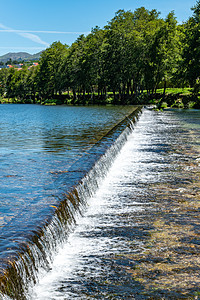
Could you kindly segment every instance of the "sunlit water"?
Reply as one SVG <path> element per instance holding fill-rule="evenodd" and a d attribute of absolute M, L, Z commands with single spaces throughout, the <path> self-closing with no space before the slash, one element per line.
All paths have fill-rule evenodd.
<path fill-rule="evenodd" d="M 66 192 L 69 187 L 74 184 L 75 177 L 62 184 L 59 180 L 59 176 L 66 173 L 72 165 L 77 161 L 103 136 L 114 126 L 134 109 L 130 107 L 72 107 L 58 106 L 54 107 L 31 105 L 0 105 L 0 218 L 0 269 L 4 268 L 3 261 L 9 257 L 14 255 L 20 245 L 28 241 L 28 234 L 43 226 L 46 217 L 52 214 L 53 206 L 55 206 L 61 193 Z"/>
<path fill-rule="evenodd" d="M 130 276 L 123 269 L 133 268 L 131 260 L 124 259 L 124 255 L 133 255 L 144 250 L 144 245 L 157 208 L 156 201 L 161 201 L 152 187 L 159 183 L 174 182 L 178 185 L 179 175 L 178 162 L 187 160 L 191 149 L 196 149 L 194 160 L 199 159 L 200 112 L 195 110 L 187 111 L 178 110 L 161 112 L 156 112 L 144 110 L 132 133 L 114 161 L 112 166 L 103 181 L 99 183 L 99 188 L 93 197 L 87 200 L 87 207 L 70 234 L 54 256 L 49 273 L 41 268 L 38 272 L 39 281 L 34 287 L 31 283 L 26 298 L 30 300 L 63 299 L 133 299 L 137 295 L 136 299 L 145 299 L 141 295 L 142 287 Z M 123 111 L 121 109 L 89 108 L 91 118 L 88 118 L 88 108 L 41 107 L 31 106 L 33 110 L 31 118 L 28 114 L 29 106 L 22 106 L 21 110 L 16 106 L 10 106 L 14 108 L 7 119 L 1 111 L 1 155 L 2 171 L 1 175 L 2 195 L 1 210 L 7 218 L 2 218 L 1 239 L 1 257 L 9 256 L 9 246 L 13 247 L 15 240 L 20 236 L 21 240 L 26 241 L 27 232 L 36 227 L 35 220 L 42 223 L 44 216 L 48 215 L 50 207 L 55 201 L 54 197 L 59 194 L 59 189 L 63 190 L 62 182 L 57 180 L 60 174 L 64 174 L 75 161 L 79 161 L 83 153 L 87 152 L 102 136 L 128 113 L 128 108 Z M 80 166 L 80 171 L 85 168 L 84 164 Z"/>
<path fill-rule="evenodd" d="M 184 154 L 175 152 L 184 145 L 189 148 L 193 145 L 199 149 L 200 115 L 199 111 L 180 111 L 167 111 L 163 113 L 148 111 L 144 111 L 133 132 L 115 160 L 106 177 L 93 197 L 88 200 L 88 207 L 82 217 L 78 219 L 76 227 L 65 243 L 59 250 L 53 261 L 50 272 L 39 271 L 39 283 L 29 289 L 28 299 L 35 300 L 58 299 L 133 299 L 137 293 L 137 299 L 144 299 L 136 292 L 142 288 L 130 277 L 125 273 L 123 267 L 132 267 L 131 262 L 119 258 L 126 254 L 132 254 L 143 251 L 143 245 L 156 208 L 155 193 L 150 187 L 157 183 L 173 182 L 178 174 L 176 167 L 176 162 L 187 159 Z M 141 220 L 144 221 L 141 227 Z"/>

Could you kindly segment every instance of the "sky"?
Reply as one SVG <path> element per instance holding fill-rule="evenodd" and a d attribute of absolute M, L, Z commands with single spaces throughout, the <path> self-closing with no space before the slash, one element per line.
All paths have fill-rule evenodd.
<path fill-rule="evenodd" d="M 187 20 L 192 14 L 191 8 L 197 3 L 193 0 L 100 0 L 14 0 L 0 0 L 0 56 L 10 52 L 26 52 L 34 54 L 45 49 L 51 44 L 56 41 L 60 41 L 64 44 L 71 45 L 78 37 L 81 33 L 86 35 L 96 26 L 102 28 L 114 17 L 116 12 L 120 9 L 129 10 L 133 11 L 138 8 L 144 6 L 147 10 L 155 9 L 161 13 L 161 17 L 165 18 L 169 12 L 174 11 L 178 22 L 181 23 Z"/>

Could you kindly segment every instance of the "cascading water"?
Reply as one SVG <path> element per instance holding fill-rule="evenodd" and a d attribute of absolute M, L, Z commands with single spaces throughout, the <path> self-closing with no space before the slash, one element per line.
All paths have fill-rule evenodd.
<path fill-rule="evenodd" d="M 40 268 L 38 276 L 38 282 L 35 286 L 29 285 L 29 289 L 27 295 L 27 300 L 62 299 L 91 299 L 79 291 L 78 280 L 76 285 L 76 268 L 84 267 L 88 262 L 88 256 L 93 262 L 99 263 L 99 255 L 108 254 L 113 254 L 119 250 L 120 246 L 118 237 L 112 238 L 112 245 L 109 237 L 99 237 L 100 233 L 100 227 L 112 227 L 112 222 L 113 207 L 119 200 L 110 199 L 121 191 L 119 188 L 114 191 L 110 190 L 110 185 L 117 181 L 122 181 L 126 182 L 122 176 L 121 170 L 127 168 L 132 158 L 132 153 L 130 147 L 132 140 L 130 133 L 134 131 L 134 124 L 130 119 L 130 127 L 125 130 L 116 141 L 115 143 L 95 165 L 93 169 L 87 174 L 79 188 L 78 193 L 88 204 L 83 216 L 78 216 L 76 220 L 76 226 L 67 239 L 64 244 L 60 245 L 59 249 L 53 259 L 49 273 Z M 140 212 L 144 209 L 143 204 L 135 201 L 123 207 L 123 203 L 118 203 L 116 210 L 114 208 L 114 213 L 116 214 L 125 209 L 126 213 L 131 212 L 132 206 L 135 205 L 135 211 Z M 59 285 L 62 285 L 62 278 L 65 278 L 67 291 L 63 293 L 63 289 L 59 290 Z M 84 276 L 89 277 L 91 271 L 83 270 Z M 91 241 L 86 235 L 92 232 Z M 128 250 L 128 244 L 122 246 Z M 96 268 L 96 273 L 95 277 L 98 277 L 98 271 Z M 142 247 L 142 243 L 139 243 L 139 247 Z M 99 299 L 104 299 L 99 295 Z M 103 214 L 105 219 L 101 218 Z"/>
<path fill-rule="evenodd" d="M 68 240 L 61 245 L 52 262 L 50 272 L 39 269 L 38 282 L 35 286 L 29 286 L 27 299 L 36 300 L 93 299 L 135 299 L 139 300 L 150 299 L 197 299 L 199 289 L 199 264 L 197 231 L 198 227 L 198 201 L 193 194 L 199 188 L 199 141 L 200 113 L 195 120 L 195 112 L 189 123 L 181 124 L 181 113 L 170 111 L 165 113 L 144 111 L 133 133 L 128 135 L 127 140 L 121 150 L 117 152 L 116 158 L 103 180 L 99 184 L 99 189 L 87 199 L 88 206 L 82 217 L 78 217 L 75 229 L 69 236 Z M 100 160 L 95 175 L 102 174 L 101 163 Z M 103 167 L 107 164 L 107 160 L 101 162 Z M 94 185 L 91 180 L 90 188 Z M 189 206 L 187 211 L 187 201 Z M 193 144 L 194 149 L 190 148 Z"/>
<path fill-rule="evenodd" d="M 141 108 L 137 108 L 134 113 L 117 125 L 86 153 L 81 159 L 81 167 L 79 161 L 73 164 L 67 173 L 63 173 L 56 179 L 64 192 L 59 196 L 60 200 L 58 205 L 52 206 L 55 212 L 53 216 L 46 219 L 43 227 L 39 228 L 35 233 L 30 236 L 30 241 L 26 243 L 16 259 L 10 262 L 10 267 L 6 270 L 6 274 L 1 278 L 1 287 L 2 291 L 13 299 L 21 300 L 30 298 L 30 290 L 38 281 L 39 274 L 50 271 L 54 257 L 74 228 L 74 225 L 88 204 L 88 199 L 91 198 L 108 171 L 114 159 L 126 141 L 133 128 L 133 124 L 141 112 Z M 69 175 L 73 178 L 69 181 L 74 183 L 70 190 L 67 189 L 66 182 L 68 181 Z M 4 300 L 8 296 L 2 296 Z M 75 173 L 75 179 L 72 177 Z"/>

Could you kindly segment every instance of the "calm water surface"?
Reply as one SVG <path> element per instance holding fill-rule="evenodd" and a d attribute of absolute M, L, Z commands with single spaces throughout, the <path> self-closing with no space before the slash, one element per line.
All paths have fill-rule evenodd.
<path fill-rule="evenodd" d="M 75 161 L 78 161 L 83 154 L 88 150 L 107 132 L 127 115 L 131 112 L 133 108 L 129 107 L 53 107 L 30 105 L 0 105 L 0 205 L 0 257 L 5 258 L 10 255 L 13 249 L 17 248 L 17 242 L 21 240 L 26 241 L 26 235 L 28 231 L 32 231 L 44 222 L 45 217 L 53 208 L 49 205 L 55 205 L 56 200 L 55 195 L 59 192 L 60 184 L 56 180 L 58 174 L 65 173 Z"/>

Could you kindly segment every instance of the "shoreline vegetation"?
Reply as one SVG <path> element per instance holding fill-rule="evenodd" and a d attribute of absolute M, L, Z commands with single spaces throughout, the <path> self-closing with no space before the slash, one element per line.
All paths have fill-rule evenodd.
<path fill-rule="evenodd" d="M 165 19 L 161 18 L 159 13 L 156 9 L 148 10 L 143 7 L 138 8 L 134 12 L 130 11 L 119 10 L 103 29 L 98 27 L 92 28 L 91 33 L 86 36 L 82 35 L 70 46 L 57 41 L 41 53 L 39 60 L 32 62 L 23 62 L 17 65 L 16 61 L 9 60 L 8 64 L 0 63 L 0 103 L 28 103 L 48 105 L 93 105 L 116 104 L 125 105 L 155 105 L 159 110 L 167 107 L 190 108 L 200 108 L 200 81 L 199 77 L 200 71 L 199 61 L 200 31 L 200 0 L 192 9 L 192 16 L 184 23 L 178 24 L 173 11 L 169 13 Z"/>
<path fill-rule="evenodd" d="M 99 98 L 97 93 L 93 93 L 93 101 L 91 101 L 91 95 L 89 94 L 84 95 L 84 99 L 82 94 L 74 101 L 72 92 L 67 93 L 63 93 L 62 96 L 55 96 L 54 98 L 38 100 L 28 99 L 6 98 L 0 98 L 0 104 L 38 104 L 47 106 L 64 105 L 146 105 L 155 109 L 161 110 L 167 108 L 181 108 L 186 109 L 195 108 L 200 109 L 198 97 L 195 97 L 192 92 L 192 89 L 188 88 L 166 88 L 166 93 L 164 98 L 163 95 L 163 89 L 159 89 L 156 94 L 152 95 L 148 95 L 146 90 L 139 98 L 134 96 L 127 96 L 125 103 L 121 101 L 118 94 L 114 98 L 113 93 L 108 93 L 107 98 L 103 99 Z"/>

